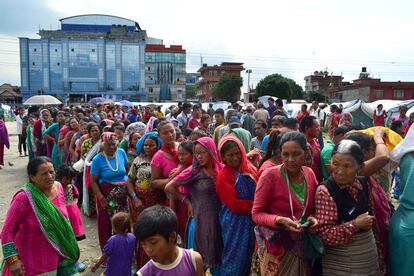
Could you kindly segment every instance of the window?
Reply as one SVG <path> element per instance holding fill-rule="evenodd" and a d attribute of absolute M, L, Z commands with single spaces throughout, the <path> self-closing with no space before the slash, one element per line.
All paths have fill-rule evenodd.
<path fill-rule="evenodd" d="M 36 50 L 38 49 L 34 48 L 34 52 L 38 51 Z"/>
<path fill-rule="evenodd" d="M 401 99 L 404 98 L 404 90 L 394 90 L 393 97 L 397 99 Z"/>
<path fill-rule="evenodd" d="M 60 63 L 58 61 L 57 66 L 60 66 Z"/>
<path fill-rule="evenodd" d="M 56 52 L 59 50 L 55 49 L 55 53 Z"/>
<path fill-rule="evenodd" d="M 383 90 L 375 90 L 375 97 L 378 99 L 382 99 L 384 96 Z"/>
<path fill-rule="evenodd" d="M 95 52 L 95 49 L 90 50 L 93 52 Z"/>
<path fill-rule="evenodd" d="M 35 66 L 35 62 L 32 62 L 32 65 Z"/>
<path fill-rule="evenodd" d="M 71 51 L 74 52 L 74 48 L 72 48 Z"/>
<path fill-rule="evenodd" d="M 149 87 L 149 92 L 152 93 L 153 91 L 153 87 Z"/>

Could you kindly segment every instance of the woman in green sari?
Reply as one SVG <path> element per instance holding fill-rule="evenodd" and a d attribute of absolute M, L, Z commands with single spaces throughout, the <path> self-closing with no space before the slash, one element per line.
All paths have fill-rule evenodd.
<path fill-rule="evenodd" d="M 55 174 L 52 162 L 48 157 L 41 156 L 30 159 L 27 169 L 29 180 L 14 196 L 8 211 L 1 234 L 2 249 L 4 258 L 0 271 L 0 275 L 78 275 L 75 263 L 79 259 L 80 251 L 68 218 L 63 189 L 60 183 L 54 181 Z"/>
<path fill-rule="evenodd" d="M 54 141 L 53 142 L 53 147 L 51 157 L 53 161 L 56 170 L 63 162 L 63 159 L 64 151 L 62 146 L 65 140 L 59 141 L 59 134 L 60 130 L 65 124 L 65 113 L 61 111 L 57 113 L 55 120 L 56 122 L 46 129 L 43 134 L 44 135 L 46 139 Z M 51 135 L 53 132 L 53 138 Z"/>

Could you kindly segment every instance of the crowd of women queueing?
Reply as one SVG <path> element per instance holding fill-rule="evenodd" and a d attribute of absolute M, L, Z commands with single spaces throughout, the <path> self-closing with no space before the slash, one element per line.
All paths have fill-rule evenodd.
<path fill-rule="evenodd" d="M 201 106 L 188 103 L 170 107 L 166 115 L 157 107 L 124 108 L 120 106 L 108 105 L 31 109 L 22 112 L 29 159 L 27 170 L 28 180 L 13 197 L 1 232 L 4 260 L 1 270 L 4 275 L 75 275 L 85 269 L 77 242 L 85 238 L 81 211 L 91 220 L 95 217 L 102 256 L 90 269 L 94 271 L 103 266 L 105 275 L 129 275 L 135 271 L 140 275 L 308 275 L 412 275 L 414 270 L 414 130 L 409 119 L 404 131 L 397 133 L 387 127 L 359 128 L 349 115 L 341 115 L 336 106 L 331 106 L 331 115 L 328 119 L 315 101 L 309 110 L 305 106 L 296 118 L 288 118 L 281 101 L 275 103 L 270 97 L 267 110 L 262 103 L 242 109 L 235 105 L 225 111 L 221 109 L 203 111 Z M 391 201 L 391 189 L 397 186 L 400 191 L 398 205 Z M 321 139 L 323 120 L 327 120 L 329 139 Z M 402 112 L 398 121 L 407 119 Z M 377 115 L 386 114 L 378 110 Z"/>

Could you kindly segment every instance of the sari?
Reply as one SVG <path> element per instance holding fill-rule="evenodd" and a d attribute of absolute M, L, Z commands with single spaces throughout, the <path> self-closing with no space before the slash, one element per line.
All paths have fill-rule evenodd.
<path fill-rule="evenodd" d="M 43 132 L 43 135 L 49 135 L 53 134 L 55 141 L 53 145 L 51 156 L 55 170 L 62 164 L 63 157 L 64 153 L 63 149 L 60 149 L 58 143 L 59 138 L 59 134 L 61 127 L 59 123 L 54 123 Z"/>
<path fill-rule="evenodd" d="M 222 203 L 219 215 L 223 242 L 223 255 L 220 270 L 221 275 L 249 275 L 251 262 L 255 244 L 254 225 L 251 214 L 256 186 L 255 176 L 257 172 L 253 165 L 247 159 L 245 151 L 241 142 L 232 134 L 228 134 L 223 137 L 219 144 L 219 154 L 226 142 L 232 141 L 237 145 L 242 155 L 240 167 L 238 170 L 226 165 L 217 175 L 216 186 L 217 193 Z"/>
<path fill-rule="evenodd" d="M 60 207 L 64 206 L 63 187 L 59 184 L 59 193 L 51 202 L 38 187 L 31 183 L 27 183 L 13 198 L 12 205 L 17 211 L 10 209 L 5 225 L 2 231 L 3 253 L 5 259 L 14 256 L 19 255 L 25 267 L 26 275 L 77 275 L 78 273 L 75 263 L 79 259 L 80 251 L 74 234 L 68 219 L 61 213 L 67 209 L 61 210 Z M 7 263 L 3 272 L 6 275 L 11 274 Z M 16 221 L 20 221 L 19 225 L 13 225 Z M 32 239 L 34 234 L 37 239 Z M 42 236 L 36 234 L 41 232 Z"/>

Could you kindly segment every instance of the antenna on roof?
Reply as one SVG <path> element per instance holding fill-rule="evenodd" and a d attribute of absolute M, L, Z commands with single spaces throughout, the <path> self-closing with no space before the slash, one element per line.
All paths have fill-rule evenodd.
<path fill-rule="evenodd" d="M 200 55 L 200 63 L 201 61 L 200 67 L 203 67 L 203 58 L 201 52 Z"/>

